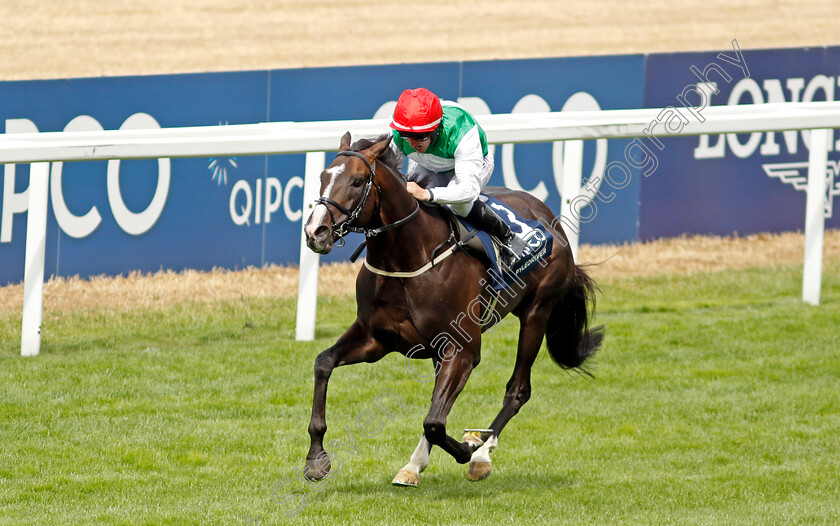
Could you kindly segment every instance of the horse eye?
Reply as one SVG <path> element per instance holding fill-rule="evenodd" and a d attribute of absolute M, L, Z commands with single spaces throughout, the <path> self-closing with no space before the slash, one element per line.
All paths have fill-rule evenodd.
<path fill-rule="evenodd" d="M 363 185 L 364 181 L 364 179 L 359 177 L 355 178 L 354 178 L 351 184 L 354 187 L 359 187 Z"/>

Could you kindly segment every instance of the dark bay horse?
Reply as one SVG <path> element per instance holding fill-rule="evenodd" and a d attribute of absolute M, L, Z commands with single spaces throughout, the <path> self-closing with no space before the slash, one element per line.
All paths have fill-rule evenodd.
<path fill-rule="evenodd" d="M 485 263 L 460 249 L 442 258 L 443 250 L 453 245 L 450 224 L 440 209 L 422 206 L 405 190 L 405 182 L 396 168 L 388 135 L 350 145 L 350 133 L 343 135 L 338 156 L 321 175 L 321 195 L 304 228 L 308 247 L 317 253 L 328 253 L 335 242 L 349 231 L 365 231 L 367 243 L 366 265 L 359 272 L 356 283 L 357 318 L 335 344 L 316 357 L 313 406 L 309 428 L 311 442 L 304 474 L 315 481 L 330 473 L 329 455 L 323 449 L 327 384 L 334 368 L 361 362 L 376 362 L 390 352 L 399 352 L 411 359 L 431 359 L 435 369 L 433 399 L 423 425 L 423 435 L 409 463 L 399 472 L 393 484 L 416 486 L 434 444 L 449 453 L 458 463 L 469 463 L 468 479 L 481 481 L 492 471 L 490 456 L 504 427 L 531 396 L 530 370 L 545 337 L 550 356 L 563 368 L 578 368 L 597 351 L 603 336 L 602 328 L 588 329 L 589 310 L 594 302 L 594 284 L 585 271 L 574 263 L 569 245 L 557 221 L 552 255 L 500 295 L 493 306 Z M 465 434 L 460 442 L 447 434 L 446 422 L 450 409 L 480 360 L 481 336 L 490 318 L 498 321 L 510 312 L 520 319 L 518 350 L 512 376 L 508 382 L 502 408 L 487 430 Z M 487 190 L 526 219 L 543 220 L 549 226 L 555 218 L 549 207 L 528 193 L 503 189 Z M 422 272 L 434 258 L 439 262 Z"/>

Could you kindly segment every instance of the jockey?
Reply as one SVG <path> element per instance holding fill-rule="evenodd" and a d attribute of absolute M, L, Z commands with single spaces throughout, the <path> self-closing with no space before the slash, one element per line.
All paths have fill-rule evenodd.
<path fill-rule="evenodd" d="M 485 134 L 472 115 L 460 105 L 450 101 L 441 101 L 435 94 L 424 88 L 405 90 L 398 99 L 391 124 L 393 139 L 390 146 L 400 161 L 408 156 L 407 191 L 418 200 L 446 205 L 457 215 L 464 218 L 476 227 L 487 232 L 499 240 L 505 253 L 505 262 L 509 267 L 512 259 L 520 257 L 524 248 L 524 243 L 514 235 L 510 228 L 479 196 L 489 180 L 494 168 L 494 159 L 488 148 Z"/>

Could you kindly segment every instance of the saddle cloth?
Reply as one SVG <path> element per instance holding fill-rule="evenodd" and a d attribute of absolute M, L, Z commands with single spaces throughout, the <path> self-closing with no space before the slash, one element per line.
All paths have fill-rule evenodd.
<path fill-rule="evenodd" d="M 523 241 L 526 248 L 521 257 L 514 261 L 510 268 L 502 264 L 499 248 L 495 245 L 495 241 L 487 232 L 477 229 L 465 219 L 456 216 L 460 223 L 467 231 L 467 235 L 474 234 L 474 238 L 466 245 L 472 248 L 481 249 L 491 263 L 487 273 L 491 276 L 493 289 L 498 292 L 504 290 L 518 280 L 540 261 L 549 257 L 552 253 L 553 237 L 539 221 L 524 219 L 504 203 L 493 197 L 481 193 L 480 199 L 493 209 L 510 227 L 513 233 Z M 460 240 L 466 237 L 463 231 Z M 476 238 L 481 243 L 476 243 Z"/>

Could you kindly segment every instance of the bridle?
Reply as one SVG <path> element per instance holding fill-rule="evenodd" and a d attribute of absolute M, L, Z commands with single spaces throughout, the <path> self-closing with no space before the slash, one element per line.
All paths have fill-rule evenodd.
<path fill-rule="evenodd" d="M 349 233 L 363 233 L 367 237 L 374 237 L 384 232 L 398 227 L 412 220 L 419 213 L 420 205 L 415 201 L 416 207 L 409 215 L 393 223 L 374 229 L 353 226 L 364 208 L 374 186 L 378 197 L 375 204 L 374 216 L 379 215 L 381 200 L 381 187 L 374 185 L 375 167 L 375 160 L 373 166 L 364 155 L 355 151 L 346 150 L 338 153 L 337 156 L 353 156 L 361 159 L 368 169 L 368 173 L 362 198 L 352 211 L 332 199 L 323 196 L 318 198 L 315 205 L 321 204 L 325 206 L 329 214 L 335 243 L 340 247 L 345 244 L 344 237 Z M 336 224 L 331 206 L 335 208 L 348 217 L 340 223 Z"/>

